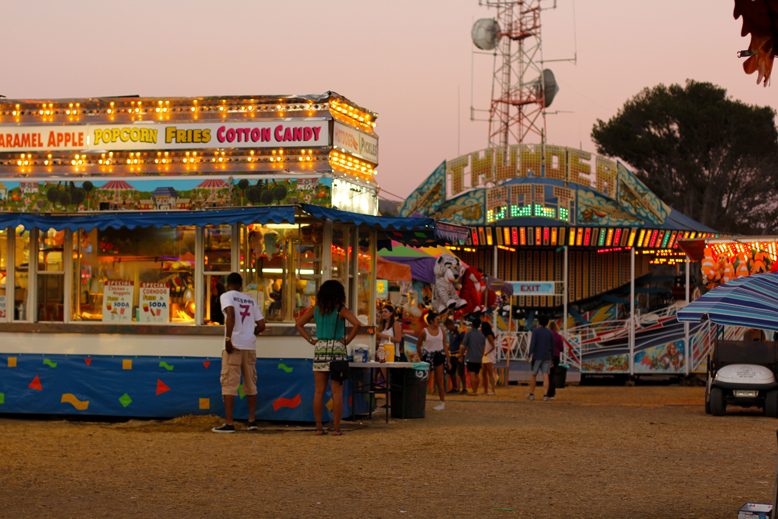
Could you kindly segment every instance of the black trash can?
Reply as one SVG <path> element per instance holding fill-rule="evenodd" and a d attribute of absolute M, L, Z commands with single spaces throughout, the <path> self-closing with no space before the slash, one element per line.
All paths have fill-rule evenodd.
<path fill-rule="evenodd" d="M 568 365 L 564 364 L 560 364 L 555 368 L 554 381 L 555 387 L 559 389 L 564 388 L 566 384 L 566 378 L 568 369 Z"/>
<path fill-rule="evenodd" d="M 391 404 L 391 418 L 425 418 L 425 413 L 429 370 L 422 370 L 411 368 L 391 368 L 391 386 L 390 390 Z"/>

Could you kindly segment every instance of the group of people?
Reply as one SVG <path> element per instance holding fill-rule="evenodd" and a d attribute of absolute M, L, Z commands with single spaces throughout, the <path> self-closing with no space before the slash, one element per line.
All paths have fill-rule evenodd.
<path fill-rule="evenodd" d="M 446 393 L 467 393 L 465 372 L 469 377 L 472 397 L 478 395 L 483 374 L 483 394 L 495 395 L 495 375 L 496 345 L 494 331 L 489 323 L 474 319 L 466 333 L 444 314 L 429 313 L 424 317 L 427 325 L 421 332 L 416 343 L 416 357 L 429 364 L 441 402 L 432 409 L 444 410 Z M 345 289 L 338 280 L 323 282 L 317 293 L 315 306 L 308 308 L 295 323 L 301 336 L 314 347 L 313 369 L 315 384 L 313 408 L 317 436 L 328 434 L 322 423 L 324 397 L 328 383 L 331 387 L 333 402 L 333 435 L 341 435 L 340 422 L 343 410 L 343 379 L 331 373 L 332 361 L 347 361 L 347 345 L 358 335 L 361 323 L 347 307 Z M 255 300 L 242 292 L 242 276 L 232 272 L 227 279 L 227 291 L 220 295 L 220 306 L 225 319 L 225 334 L 220 378 L 226 418 L 224 425 L 214 428 L 215 433 L 234 433 L 233 407 L 242 378 L 249 411 L 248 429 L 257 430 L 255 415 L 257 395 L 256 338 L 266 328 L 264 315 Z M 555 389 L 552 382 L 553 371 L 559 364 L 563 343 L 557 324 L 542 316 L 531 337 L 529 352 L 532 370 L 528 399 L 533 400 L 537 375 L 543 375 L 543 400 L 554 399 Z M 383 307 L 376 337 L 383 347 L 389 362 L 406 360 L 403 330 L 392 306 Z M 317 326 L 315 338 L 304 327 L 313 320 Z M 452 389 L 446 391 L 445 373 L 450 377 Z M 346 320 L 353 326 L 346 335 Z"/>
<path fill-rule="evenodd" d="M 347 360 L 346 346 L 358 335 L 361 323 L 345 305 L 346 297 L 344 286 L 334 279 L 322 283 L 317 294 L 315 306 L 307 309 L 296 323 L 296 327 L 302 337 L 314 347 L 313 371 L 315 383 L 313 407 L 317 435 L 329 434 L 322 424 L 325 390 L 330 382 L 333 400 L 333 435 L 342 435 L 340 424 L 343 408 L 343 380 L 330 379 L 331 361 L 336 360 Z M 242 277 L 237 273 L 231 273 L 227 279 L 228 290 L 220 296 L 220 305 L 225 318 L 225 332 L 221 374 L 220 379 L 225 408 L 225 422 L 222 426 L 213 428 L 214 433 L 235 433 L 233 414 L 234 404 L 242 376 L 243 382 L 243 392 L 247 398 L 249 416 L 247 425 L 249 430 L 258 429 L 255 417 L 257 397 L 256 338 L 266 327 L 264 316 L 257 303 L 252 297 L 242 293 Z M 309 334 L 304 326 L 312 320 L 316 323 L 316 338 Z M 350 332 L 346 334 L 345 321 L 352 324 Z"/>
<path fill-rule="evenodd" d="M 478 395 L 481 384 L 481 374 L 483 374 L 483 394 L 494 395 L 496 384 L 494 366 L 496 359 L 496 345 L 494 332 L 490 324 L 476 319 L 470 325 L 471 329 L 466 332 L 459 329 L 455 322 L 444 314 L 429 312 L 425 317 L 426 326 L 419 334 L 416 345 L 416 359 L 428 363 L 440 400 L 433 410 L 445 410 L 445 394 L 467 393 L 465 371 L 469 376 L 472 396 Z M 377 336 L 379 340 L 393 340 L 398 344 L 400 355 L 405 356 L 403 347 L 402 326 L 393 319 L 393 307 L 387 306 L 382 309 L 382 318 Z M 445 374 L 449 376 L 451 387 L 447 392 Z"/>

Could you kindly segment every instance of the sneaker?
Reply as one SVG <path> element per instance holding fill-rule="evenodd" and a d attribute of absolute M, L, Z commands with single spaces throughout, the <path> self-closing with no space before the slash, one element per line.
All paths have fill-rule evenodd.
<path fill-rule="evenodd" d="M 444 410 L 445 408 L 445 403 L 443 402 L 439 402 L 441 403 L 436 406 L 432 408 L 435 410 Z"/>
<path fill-rule="evenodd" d="M 255 421 L 250 421 L 252 422 L 248 422 L 247 425 L 248 430 L 258 430 L 257 422 Z"/>
<path fill-rule="evenodd" d="M 493 392 L 489 392 L 488 395 L 491 396 L 495 395 L 497 393 Z"/>
<path fill-rule="evenodd" d="M 534 394 L 527 394 L 525 398 L 529 400 L 535 400 Z"/>
<path fill-rule="evenodd" d="M 212 432 L 219 433 L 234 433 L 235 429 L 234 425 L 229 425 L 225 423 L 225 424 L 220 427 L 216 427 L 212 429 Z"/>
<path fill-rule="evenodd" d="M 553 396 L 549 396 L 548 395 L 547 400 L 555 400 L 555 397 Z"/>
<path fill-rule="evenodd" d="M 449 391 L 448 390 L 447 394 L 459 394 L 459 390 L 457 389 L 453 389 Z"/>
<path fill-rule="evenodd" d="M 549 399 L 549 397 L 545 395 L 544 394 L 543 399 L 544 401 L 548 401 Z"/>

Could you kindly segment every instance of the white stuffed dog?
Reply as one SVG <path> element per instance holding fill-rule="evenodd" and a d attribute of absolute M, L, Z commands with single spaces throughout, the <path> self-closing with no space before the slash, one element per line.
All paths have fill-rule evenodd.
<path fill-rule="evenodd" d="M 460 298 L 454 286 L 454 282 L 458 279 L 461 271 L 460 261 L 454 256 L 450 254 L 442 254 L 437 259 L 434 267 L 435 281 L 432 304 L 433 311 L 440 313 L 448 309 L 460 309 L 467 305 L 467 301 Z"/>

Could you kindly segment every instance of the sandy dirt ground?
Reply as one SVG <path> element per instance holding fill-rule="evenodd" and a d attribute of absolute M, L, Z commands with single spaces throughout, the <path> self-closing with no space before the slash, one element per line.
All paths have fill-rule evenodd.
<path fill-rule="evenodd" d="M 567 387 L 551 402 L 525 400 L 526 386 L 511 386 L 492 396 L 450 396 L 445 411 L 433 411 L 436 400 L 428 399 L 426 419 L 383 421 L 383 416 L 344 424 L 345 435 L 316 437 L 311 426 L 265 424 L 256 432 L 241 430 L 235 434 L 212 434 L 209 427 L 223 423 L 218 417 L 184 417 L 169 421 L 135 421 L 116 423 L 0 418 L 0 517 L 377 517 L 428 518 L 433 517 L 734 518 L 744 502 L 770 502 L 776 463 L 776 422 L 755 410 L 730 410 L 725 418 L 704 415 L 702 387 Z"/>

